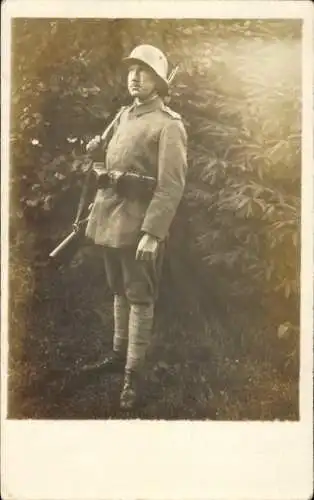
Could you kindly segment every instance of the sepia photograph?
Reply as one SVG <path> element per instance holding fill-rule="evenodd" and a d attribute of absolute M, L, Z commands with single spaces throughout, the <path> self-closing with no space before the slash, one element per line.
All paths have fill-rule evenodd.
<path fill-rule="evenodd" d="M 298 420 L 299 353 L 301 144 L 301 22 L 297 20 L 241 19 L 234 20 L 100 19 L 18 19 L 12 19 L 12 74 L 10 254 L 9 416 L 15 418 L 112 418 L 248 420 Z"/>
<path fill-rule="evenodd" d="M 304 126 L 304 15 L 260 16 L 242 8 L 242 16 L 180 15 L 147 15 L 146 9 L 134 16 L 121 9 L 119 15 L 89 13 L 54 15 L 52 9 L 42 16 L 44 1 L 37 15 L 17 14 L 7 20 L 10 35 L 7 137 L 6 176 L 2 191 L 7 197 L 7 243 L 8 247 L 6 324 L 7 342 L 5 349 L 6 422 L 61 423 L 73 432 L 78 421 L 105 425 L 188 424 L 258 423 L 297 425 L 301 422 L 302 339 L 312 320 L 306 314 L 311 310 L 312 290 L 305 301 L 302 281 L 304 234 L 309 233 L 308 251 L 312 253 L 312 224 L 303 227 L 310 200 L 304 203 L 304 190 L 313 179 L 305 171 Z M 87 498 L 115 498 L 113 494 L 102 497 L 92 493 L 101 479 L 97 476 Z M 61 489 L 59 498 L 86 498 Z M 43 500 L 41 483 L 34 486 L 34 499 Z M 179 499 L 196 497 L 187 488 L 186 495 L 168 496 Z M 113 439 L 110 453 L 117 453 L 120 441 Z M 45 498 L 56 498 L 51 489 Z M 205 498 L 223 498 L 213 493 Z"/>

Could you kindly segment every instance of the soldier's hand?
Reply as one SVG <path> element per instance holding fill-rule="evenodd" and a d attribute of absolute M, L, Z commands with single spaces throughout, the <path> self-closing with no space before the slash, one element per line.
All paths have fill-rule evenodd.
<path fill-rule="evenodd" d="M 157 238 L 153 236 L 148 234 L 144 234 L 141 239 L 138 245 L 136 253 L 136 260 L 150 261 L 155 260 L 156 256 L 157 256 L 158 246 L 158 240 Z"/>
<path fill-rule="evenodd" d="M 91 152 L 95 150 L 100 145 L 101 141 L 101 137 L 99 134 L 89 141 L 89 142 L 86 146 L 86 150 L 87 152 Z"/>

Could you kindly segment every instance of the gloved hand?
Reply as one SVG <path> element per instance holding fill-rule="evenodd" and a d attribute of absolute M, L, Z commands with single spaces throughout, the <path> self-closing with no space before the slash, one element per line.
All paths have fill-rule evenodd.
<path fill-rule="evenodd" d="M 101 143 L 101 137 L 99 134 L 89 141 L 89 142 L 86 146 L 86 150 L 87 152 L 91 152 L 95 150 Z"/>

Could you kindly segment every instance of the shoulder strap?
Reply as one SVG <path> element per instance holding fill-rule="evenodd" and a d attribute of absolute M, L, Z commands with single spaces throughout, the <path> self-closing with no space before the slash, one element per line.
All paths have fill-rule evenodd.
<path fill-rule="evenodd" d="M 101 137 L 102 141 L 105 141 L 109 135 L 113 128 L 120 118 L 122 114 L 126 109 L 130 110 L 134 107 L 134 103 L 130 106 L 123 106 L 115 116 L 113 120 L 111 122 L 107 127 L 103 133 Z"/>
<path fill-rule="evenodd" d="M 162 110 L 168 114 L 171 118 L 180 120 L 182 119 L 180 114 L 174 111 L 169 107 L 164 104 L 163 103 Z"/>
<path fill-rule="evenodd" d="M 106 128 L 102 134 L 101 137 L 102 141 L 105 141 L 112 130 L 114 126 L 117 122 L 124 111 L 126 107 L 122 107 L 119 111 L 115 116 L 114 118 Z"/>

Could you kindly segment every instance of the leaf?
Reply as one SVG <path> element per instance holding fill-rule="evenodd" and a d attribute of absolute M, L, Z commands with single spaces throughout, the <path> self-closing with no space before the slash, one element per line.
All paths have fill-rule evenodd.
<path fill-rule="evenodd" d="M 242 200 L 241 199 L 237 205 L 237 210 L 239 210 L 245 206 L 249 201 L 249 197 L 243 197 Z"/>
<path fill-rule="evenodd" d="M 267 281 L 270 281 L 273 271 L 273 268 L 274 267 L 270 266 L 266 268 L 265 276 Z"/>
<path fill-rule="evenodd" d="M 46 196 L 45 196 L 44 200 L 43 209 L 46 211 L 50 211 L 53 205 L 53 197 L 50 195 Z"/>
<path fill-rule="evenodd" d="M 168 370 L 169 368 L 169 364 L 164 361 L 159 361 L 157 364 L 158 368 L 165 369 L 163 370 Z"/>
<path fill-rule="evenodd" d="M 267 209 L 267 205 L 266 204 L 263 200 L 255 198 L 254 201 L 261 209 L 263 213 L 265 213 Z"/>
<path fill-rule="evenodd" d="M 277 334 L 278 338 L 282 339 L 283 338 L 287 336 L 287 333 L 289 329 L 289 325 L 285 323 L 284 324 L 280 324 L 277 330 Z"/>
<path fill-rule="evenodd" d="M 284 294 L 287 299 L 290 297 L 291 291 L 291 286 L 290 282 L 286 281 L 284 287 Z"/>
<path fill-rule="evenodd" d="M 252 205 L 253 205 L 251 200 L 250 200 L 247 205 L 247 210 L 246 214 L 248 218 L 249 216 L 253 215 L 253 209 Z"/>
<path fill-rule="evenodd" d="M 40 200 L 38 199 L 27 199 L 26 201 L 25 199 L 25 204 L 30 207 L 34 208 L 38 206 L 40 202 Z"/>

